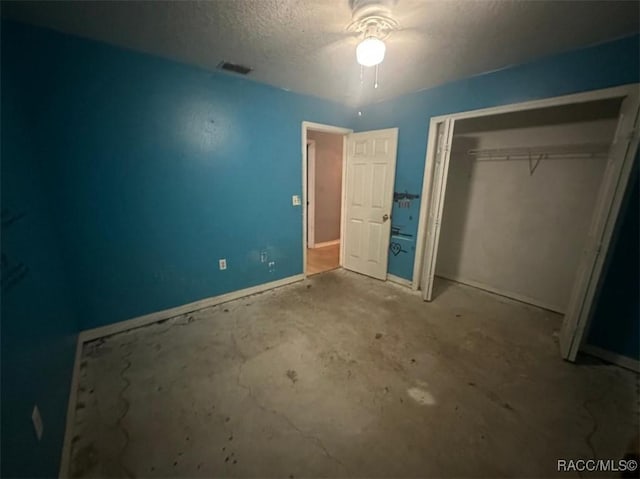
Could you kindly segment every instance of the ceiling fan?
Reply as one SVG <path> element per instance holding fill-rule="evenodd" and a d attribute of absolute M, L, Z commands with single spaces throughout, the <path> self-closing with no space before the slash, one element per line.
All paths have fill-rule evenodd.
<path fill-rule="evenodd" d="M 415 22 L 424 17 L 423 10 L 429 6 L 424 0 L 402 0 L 402 9 L 397 9 L 400 0 L 344 0 L 351 11 L 351 20 L 344 23 L 331 25 L 326 37 L 333 40 L 319 48 L 327 60 L 331 61 L 334 55 L 346 55 L 356 60 L 353 65 L 359 67 L 359 83 L 356 75 L 349 77 L 348 91 L 351 98 L 358 102 L 372 93 L 372 91 L 366 92 L 364 88 L 365 81 L 372 80 L 374 90 L 378 88 L 378 72 L 389 50 L 390 43 L 396 44 L 392 51 L 398 52 L 398 45 L 410 48 L 422 41 L 424 34 L 424 29 Z"/>
<path fill-rule="evenodd" d="M 352 11 L 352 20 L 346 29 L 350 33 L 358 35 L 361 39 L 356 48 L 356 61 L 361 65 L 360 74 L 360 82 L 364 81 L 364 67 L 375 67 L 374 88 L 378 89 L 378 68 L 384 59 L 386 51 L 385 41 L 393 31 L 400 29 L 400 24 L 392 17 L 392 8 L 398 0 L 349 0 Z"/>
<path fill-rule="evenodd" d="M 353 33 L 360 34 L 363 38 L 356 48 L 356 58 L 359 64 L 365 67 L 375 66 L 379 64 L 383 61 L 386 49 L 384 41 L 393 30 L 399 29 L 399 23 L 392 17 L 391 8 L 396 2 L 396 0 L 351 0 L 352 16 L 353 20 L 347 27 L 347 31 Z"/>

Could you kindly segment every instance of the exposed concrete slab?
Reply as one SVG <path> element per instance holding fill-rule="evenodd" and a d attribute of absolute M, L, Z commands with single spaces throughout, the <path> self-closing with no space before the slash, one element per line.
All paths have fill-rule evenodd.
<path fill-rule="evenodd" d="M 84 347 L 73 448 L 72 475 L 86 477 L 213 477 L 299 477 L 568 476 L 556 472 L 557 459 L 620 458 L 638 426 L 636 374 L 597 362 L 575 365 L 561 361 L 555 335 L 562 322 L 559 315 L 454 283 L 440 281 L 437 299 L 429 304 L 406 288 L 338 270 L 292 285 L 93 342 Z"/>

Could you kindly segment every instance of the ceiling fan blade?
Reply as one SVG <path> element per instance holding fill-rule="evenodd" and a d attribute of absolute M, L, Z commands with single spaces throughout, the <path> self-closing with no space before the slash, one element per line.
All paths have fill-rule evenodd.
<path fill-rule="evenodd" d="M 357 39 L 351 36 L 343 36 L 343 37 L 320 46 L 317 50 L 318 57 L 331 57 L 335 55 L 340 55 L 346 52 L 353 52 L 354 60 L 355 62 L 355 49 L 358 43 Z"/>

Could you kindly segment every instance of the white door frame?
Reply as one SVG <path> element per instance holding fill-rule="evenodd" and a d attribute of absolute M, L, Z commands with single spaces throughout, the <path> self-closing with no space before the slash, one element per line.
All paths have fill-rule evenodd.
<path fill-rule="evenodd" d="M 308 236 L 307 241 L 307 245 L 310 249 L 315 247 L 315 163 L 315 140 L 307 140 L 307 164 L 308 168 L 307 175 L 307 202 L 305 203 L 307 207 L 307 232 Z M 308 185 L 312 185 L 311 189 Z"/>
<path fill-rule="evenodd" d="M 343 253 L 344 243 L 343 239 L 344 225 L 345 184 L 346 164 L 346 135 L 353 133 L 353 129 L 346 128 L 323 124 L 306 121 L 302 121 L 301 136 L 302 140 L 301 144 L 302 152 L 302 195 L 303 217 L 302 226 L 303 236 L 302 240 L 303 252 L 303 272 L 305 279 L 307 275 L 307 199 L 308 195 L 307 186 L 307 131 L 310 130 L 342 135 L 343 137 L 343 148 L 342 171 L 341 216 L 340 223 L 341 227 L 340 236 L 340 250 L 339 265 L 342 266 L 343 262 Z"/>
<path fill-rule="evenodd" d="M 625 118 L 620 114 L 618 127 L 614 139 L 614 146 L 618 138 L 629 141 L 623 161 L 618 170 L 618 176 L 614 180 L 609 203 L 594 213 L 594 224 L 601 225 L 601 238 L 592 238 L 597 244 L 598 254 L 588 271 L 583 271 L 582 275 L 586 277 L 584 299 L 575 306 L 579 311 L 577 324 L 563 325 L 563 330 L 585 331 L 588 325 L 597 287 L 601 279 L 603 263 L 608 254 L 613 231 L 619 216 L 621 203 L 625 193 L 638 145 L 638 125 L 639 83 L 622 86 L 508 105 L 432 117 L 430 121 L 429 135 L 426 156 L 414 265 L 412 288 L 417 290 L 420 286 L 424 261 L 424 250 L 426 242 L 426 226 L 428 211 L 430 207 L 428 196 L 433 164 L 428 160 L 434 157 L 436 124 L 448 119 L 459 120 L 520 111 L 600 100 L 629 97 L 635 105 L 633 110 L 635 118 Z M 565 359 L 574 360 L 580 345 L 571 343 L 563 352 Z M 630 131 L 620 131 L 622 126 Z"/>

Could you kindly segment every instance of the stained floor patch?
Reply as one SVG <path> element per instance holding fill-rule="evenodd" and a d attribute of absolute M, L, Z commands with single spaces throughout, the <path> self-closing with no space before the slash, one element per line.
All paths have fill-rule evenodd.
<path fill-rule="evenodd" d="M 407 392 L 410 397 L 419 404 L 424 405 L 432 405 L 436 404 L 435 399 L 432 394 L 425 390 L 418 388 L 414 387 L 408 389 Z"/>

